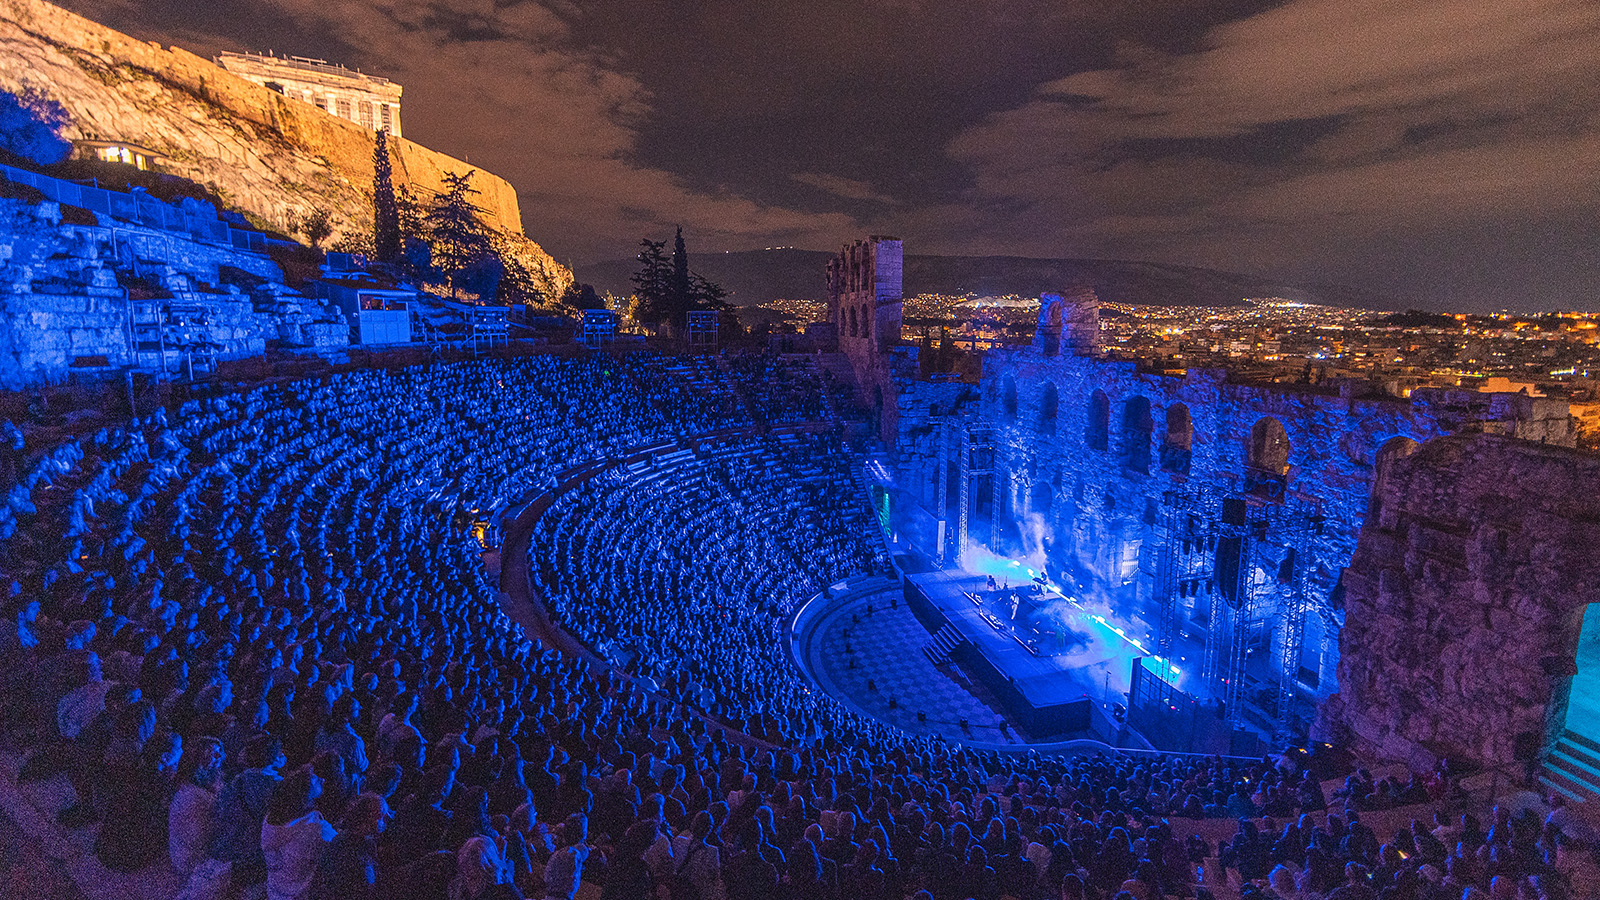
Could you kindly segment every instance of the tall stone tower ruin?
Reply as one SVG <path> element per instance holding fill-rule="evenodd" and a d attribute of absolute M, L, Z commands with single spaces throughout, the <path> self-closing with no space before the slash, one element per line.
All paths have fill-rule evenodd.
<path fill-rule="evenodd" d="M 1100 352 L 1098 298 L 1091 287 L 1081 286 L 1068 291 L 1042 294 L 1034 346 L 1045 358 L 1063 354 L 1090 357 L 1098 356 Z"/>
<path fill-rule="evenodd" d="M 903 247 L 900 238 L 873 236 L 844 246 L 839 255 L 830 260 L 827 267 L 829 320 L 837 326 L 840 349 L 850 357 L 858 372 L 870 365 L 869 357 L 886 350 L 900 339 L 903 306 L 902 293 Z"/>

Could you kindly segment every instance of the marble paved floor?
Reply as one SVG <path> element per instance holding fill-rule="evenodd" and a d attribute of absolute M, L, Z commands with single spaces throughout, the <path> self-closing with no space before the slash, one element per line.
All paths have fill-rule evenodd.
<path fill-rule="evenodd" d="M 824 689 L 867 714 L 915 734 L 938 734 L 956 741 L 970 740 L 994 743 L 1022 743 L 1015 732 L 999 728 L 1001 718 L 990 692 L 972 681 L 954 664 L 935 666 L 921 650 L 933 638 L 899 597 L 900 587 L 877 593 L 850 597 L 823 614 L 810 631 L 803 646 L 812 672 L 823 682 Z"/>

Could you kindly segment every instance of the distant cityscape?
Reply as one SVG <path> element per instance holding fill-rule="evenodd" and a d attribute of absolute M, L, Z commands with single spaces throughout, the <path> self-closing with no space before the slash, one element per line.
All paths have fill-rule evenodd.
<path fill-rule="evenodd" d="M 1235 306 L 1137 306 L 1103 301 L 1100 308 L 1102 344 L 1109 358 L 1136 361 L 1153 369 L 1222 368 L 1241 381 L 1315 384 L 1348 378 L 1363 381 L 1372 390 L 1402 398 L 1418 387 L 1462 387 L 1554 397 L 1578 403 L 1600 401 L 1600 314 L 1567 312 L 1540 314 L 1443 314 L 1411 311 L 1401 313 L 1316 305 L 1280 298 L 1257 298 Z M 924 294 L 905 299 L 902 340 L 950 340 L 961 349 L 983 350 L 1032 341 L 1040 300 L 1016 295 L 990 296 Z M 823 316 L 822 302 L 784 299 L 764 306 L 777 320 L 801 326 Z"/>

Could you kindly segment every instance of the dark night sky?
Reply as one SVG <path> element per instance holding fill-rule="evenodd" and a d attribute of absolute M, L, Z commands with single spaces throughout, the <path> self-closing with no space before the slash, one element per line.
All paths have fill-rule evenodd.
<path fill-rule="evenodd" d="M 871 231 L 902 236 L 909 252 L 1148 259 L 1364 287 L 1443 308 L 1600 308 L 1600 4 L 1590 0 L 1123 0 L 920 0 L 752 2 L 748 0 L 432 0 L 67 0 L 65 6 L 118 29 L 202 52 L 266 49 L 346 63 L 403 83 L 405 135 L 507 177 L 519 190 L 527 232 L 565 261 L 629 257 L 640 236 L 666 236 L 680 222 L 697 251 L 789 245 L 826 250 Z"/>

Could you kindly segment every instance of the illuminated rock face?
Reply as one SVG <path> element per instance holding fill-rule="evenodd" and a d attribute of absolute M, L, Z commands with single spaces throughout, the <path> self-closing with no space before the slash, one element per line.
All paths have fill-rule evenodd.
<path fill-rule="evenodd" d="M 1346 575 L 1346 626 L 1341 636 L 1340 692 L 1323 710 L 1326 725 L 1374 754 L 1393 759 L 1424 759 L 1443 754 L 1495 765 L 1514 763 L 1549 745 L 1563 724 L 1585 606 L 1600 601 L 1600 457 L 1501 437 L 1463 434 L 1430 442 L 1386 472 L 1375 498 L 1378 513 L 1364 524 Z"/>
<path fill-rule="evenodd" d="M 214 188 L 236 207 L 281 230 L 319 208 L 329 212 L 335 235 L 370 230 L 373 141 L 372 130 L 247 80 L 189 52 L 140 41 L 39 0 L 0 0 L 0 91 L 37 91 L 61 103 L 72 119 L 62 136 L 75 140 L 120 141 L 155 151 L 166 171 Z M 475 201 L 488 223 L 512 235 L 523 251 L 555 273 L 561 290 L 571 281 L 568 270 L 523 236 L 517 194 L 507 181 L 412 141 L 392 139 L 394 185 L 411 185 L 423 197 L 442 189 L 444 174 L 474 171 Z"/>

